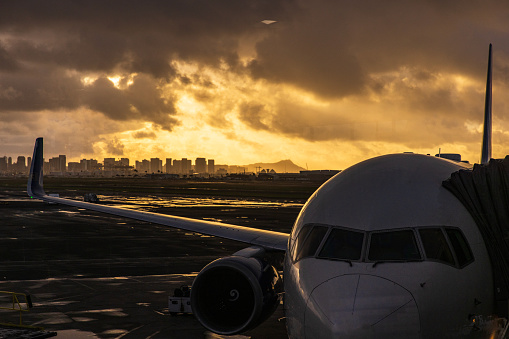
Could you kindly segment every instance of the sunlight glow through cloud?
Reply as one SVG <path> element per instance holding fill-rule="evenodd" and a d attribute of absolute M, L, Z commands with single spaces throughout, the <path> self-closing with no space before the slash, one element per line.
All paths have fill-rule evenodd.
<path fill-rule="evenodd" d="M 49 138 L 48 151 L 56 155 L 65 153 L 72 162 L 81 158 L 128 157 L 133 161 L 152 158 L 214 158 L 217 162 L 240 165 L 257 162 L 290 159 L 302 167 L 342 169 L 358 161 L 380 154 L 408 151 L 435 154 L 440 147 L 443 152 L 459 153 L 472 162 L 479 160 L 488 42 L 494 43 L 493 156 L 502 158 L 509 148 L 509 119 L 505 118 L 509 105 L 507 72 L 509 68 L 508 27 L 500 14 L 509 10 L 505 2 L 482 6 L 473 2 L 440 6 L 433 2 L 419 2 L 405 5 L 372 1 L 346 6 L 343 2 L 267 1 L 226 3 L 203 1 L 198 7 L 188 2 L 167 2 L 155 8 L 144 3 L 126 0 L 121 16 L 114 4 L 99 8 L 91 5 L 84 14 L 78 4 L 67 2 L 61 4 L 68 16 L 57 17 L 46 7 L 24 7 L 16 2 L 6 3 L 0 34 L 0 139 L 6 156 L 29 155 L 36 135 Z"/>

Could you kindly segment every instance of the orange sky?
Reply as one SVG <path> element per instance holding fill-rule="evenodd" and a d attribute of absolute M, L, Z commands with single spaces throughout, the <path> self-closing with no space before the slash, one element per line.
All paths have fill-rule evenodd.
<path fill-rule="evenodd" d="M 88 2 L 86 8 L 78 2 L 54 1 L 57 11 L 34 1 L 32 7 L 15 2 L 0 4 L 4 19 L 0 23 L 0 156 L 31 155 L 35 137 L 44 136 L 46 158 L 65 153 L 71 162 L 82 158 L 129 157 L 132 161 L 151 158 L 214 158 L 216 162 L 239 165 L 288 159 L 308 169 L 343 169 L 359 161 L 382 154 L 409 151 L 420 153 L 460 153 L 471 162 L 479 162 L 488 46 L 493 42 L 493 108 L 494 118 L 493 157 L 502 157 L 509 152 L 509 43 L 509 5 L 498 1 L 457 3 L 381 1 L 352 2 L 348 1 L 239 1 L 232 5 L 231 1 L 157 1 L 147 4 L 136 1 L 124 1 L 120 12 L 115 2 Z M 262 23 L 265 18 L 278 21 L 269 25 Z"/>

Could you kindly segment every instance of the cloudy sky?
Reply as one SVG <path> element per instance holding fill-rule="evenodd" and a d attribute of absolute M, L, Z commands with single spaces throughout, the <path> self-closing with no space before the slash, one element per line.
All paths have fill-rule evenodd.
<path fill-rule="evenodd" d="M 243 164 L 291 159 L 300 166 L 312 169 L 342 169 L 359 161 L 382 154 L 409 151 L 420 153 L 460 153 L 471 162 L 479 162 L 488 46 L 493 43 L 493 69 L 494 157 L 502 157 L 509 153 L 509 4 L 504 1 L 295 1 L 289 0 L 55 1 L 1 1 L 0 7 L 0 156 L 31 155 L 35 137 L 45 137 L 45 158 L 65 153 L 71 162 L 84 158 L 129 157 L 131 161 L 154 157 L 190 158 L 203 157 L 216 159 L 216 163 Z M 277 21 L 268 25 L 264 20 Z"/>

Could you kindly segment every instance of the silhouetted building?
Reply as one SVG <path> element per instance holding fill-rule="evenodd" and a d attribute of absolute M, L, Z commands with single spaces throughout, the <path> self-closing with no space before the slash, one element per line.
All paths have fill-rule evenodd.
<path fill-rule="evenodd" d="M 113 170 L 115 167 L 116 163 L 115 158 L 104 158 L 103 165 L 103 169 L 109 171 Z"/>
<path fill-rule="evenodd" d="M 165 171 L 165 173 L 172 173 L 172 158 L 166 158 Z"/>
<path fill-rule="evenodd" d="M 144 159 L 140 162 L 141 161 L 136 161 L 135 164 L 135 168 L 138 172 L 143 173 L 147 172 L 147 174 L 150 170 L 150 163 L 148 160 Z"/>
<path fill-rule="evenodd" d="M 60 171 L 61 172 L 66 172 L 66 163 L 67 165 L 66 159 L 66 155 L 59 155 Z"/>
<path fill-rule="evenodd" d="M 52 172 L 66 172 L 66 156 L 64 155 L 59 155 L 59 157 L 54 157 L 49 160 L 49 171 Z"/>
<path fill-rule="evenodd" d="M 7 157 L 5 156 L 1 158 L 0 159 L 0 172 L 6 172 L 7 170 Z"/>
<path fill-rule="evenodd" d="M 174 160 L 173 163 L 172 173 L 174 173 L 178 174 L 182 173 L 182 161 L 180 160 Z"/>
<path fill-rule="evenodd" d="M 58 157 L 54 157 L 49 159 L 49 172 L 61 172 L 60 169 L 60 162 Z"/>
<path fill-rule="evenodd" d="M 125 168 L 129 168 L 129 165 L 130 163 L 128 158 L 121 158 L 119 162 L 119 164 L 120 166 Z"/>
<path fill-rule="evenodd" d="M 150 169 L 149 171 L 153 173 L 161 172 L 162 170 L 162 160 L 161 160 L 158 158 L 151 158 L 150 163 Z"/>
<path fill-rule="evenodd" d="M 15 172 L 22 173 L 26 172 L 26 160 L 24 156 L 18 156 L 15 168 Z"/>
<path fill-rule="evenodd" d="M 207 169 L 209 174 L 214 174 L 215 172 L 215 160 L 213 159 L 209 159 L 208 162 L 208 167 Z"/>
<path fill-rule="evenodd" d="M 192 170 L 192 165 L 191 160 L 189 160 L 186 158 L 182 158 L 181 163 L 181 172 L 179 173 L 186 175 L 190 174 L 190 173 Z"/>
<path fill-rule="evenodd" d="M 441 154 L 436 154 L 435 157 L 439 157 L 458 162 L 462 162 L 462 159 L 461 154 L 449 153 L 439 153 Z"/>
<path fill-rule="evenodd" d="M 79 162 L 69 162 L 68 165 L 68 172 L 72 172 L 74 173 L 81 172 L 82 170 L 82 164 Z"/>
<path fill-rule="evenodd" d="M 215 168 L 215 174 L 220 175 L 224 175 L 228 174 L 228 165 L 216 165 Z"/>
<path fill-rule="evenodd" d="M 195 163 L 195 172 L 200 173 L 206 173 L 207 167 L 206 159 L 204 158 L 196 158 Z"/>
<path fill-rule="evenodd" d="M 92 172 L 99 169 L 100 167 L 97 160 L 93 159 L 86 160 L 88 159 L 82 159 L 80 162 L 81 166 L 81 170 L 84 171 L 88 172 Z"/>

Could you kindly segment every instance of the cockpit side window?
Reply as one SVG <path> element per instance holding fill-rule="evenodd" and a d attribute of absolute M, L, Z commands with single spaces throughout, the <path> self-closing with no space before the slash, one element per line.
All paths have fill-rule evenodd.
<path fill-rule="evenodd" d="M 439 228 L 424 228 L 419 230 L 419 234 L 421 238 L 427 259 L 435 260 L 449 264 L 455 265 L 455 261 L 446 239 L 441 229 Z"/>
<path fill-rule="evenodd" d="M 296 244 L 294 251 L 295 254 L 294 261 L 298 261 L 305 257 L 314 256 L 316 252 L 328 230 L 328 227 L 322 226 L 314 226 L 307 237 L 305 238 L 303 242 Z"/>
<path fill-rule="evenodd" d="M 474 258 L 471 250 L 466 239 L 460 230 L 447 228 L 446 232 L 449 238 L 451 244 L 456 254 L 458 262 L 460 268 L 464 267 L 468 264 L 474 260 Z"/>
<path fill-rule="evenodd" d="M 301 229 L 293 245 L 291 255 L 292 253 L 292 259 L 295 261 L 297 250 L 301 248 L 302 244 L 308 235 L 313 226 L 312 224 L 307 224 L 309 225 L 304 225 Z"/>
<path fill-rule="evenodd" d="M 368 256 L 368 260 L 373 261 L 406 261 L 421 260 L 421 256 L 417 244 L 413 230 L 399 230 L 397 231 L 377 232 L 371 233 Z"/>
<path fill-rule="evenodd" d="M 360 260 L 361 257 L 364 235 L 362 232 L 358 232 L 346 230 L 345 229 L 333 228 L 329 234 L 325 243 L 318 255 L 319 258 L 352 260 Z"/>

